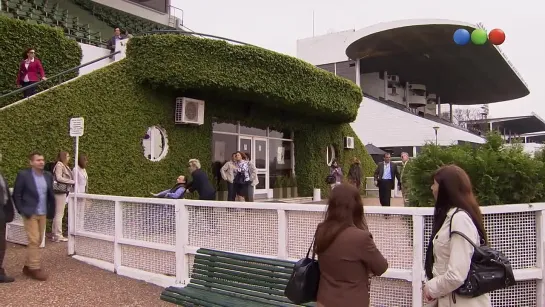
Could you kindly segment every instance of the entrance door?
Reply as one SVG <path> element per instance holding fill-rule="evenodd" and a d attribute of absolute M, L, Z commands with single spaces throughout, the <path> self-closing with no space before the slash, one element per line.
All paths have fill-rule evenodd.
<path fill-rule="evenodd" d="M 255 166 L 256 166 L 259 183 L 255 188 L 254 192 L 255 198 L 266 198 L 267 196 L 269 183 L 268 182 L 269 177 L 268 174 L 268 142 L 266 138 L 253 137 L 247 136 L 239 136 L 239 150 L 247 155 Z"/>

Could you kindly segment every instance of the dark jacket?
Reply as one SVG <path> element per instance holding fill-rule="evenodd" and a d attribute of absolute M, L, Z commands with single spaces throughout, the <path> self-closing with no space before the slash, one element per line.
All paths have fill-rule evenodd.
<path fill-rule="evenodd" d="M 31 168 L 20 171 L 18 174 L 14 185 L 13 196 L 15 207 L 21 216 L 29 217 L 35 214 L 39 199 L 36 185 L 33 176 Z M 52 219 L 55 214 L 55 200 L 53 188 L 53 178 L 51 173 L 44 171 L 43 175 L 47 185 L 47 194 L 46 205 L 47 213 L 46 215 L 48 219 Z"/>
<path fill-rule="evenodd" d="M 187 188 L 190 192 L 197 191 L 199 195 L 199 200 L 215 200 L 215 190 L 210 182 L 206 173 L 200 169 L 196 169 L 196 170 L 192 172 L 191 177 L 192 175 L 192 181 L 187 184 Z"/>
<path fill-rule="evenodd" d="M 107 42 L 107 47 L 111 52 L 111 53 L 115 52 L 116 42 L 116 37 L 114 34 Z M 121 34 L 117 39 L 118 40 L 123 40 L 127 38 L 125 35 Z"/>
<path fill-rule="evenodd" d="M 384 172 L 384 162 L 380 162 L 377 166 L 377 167 L 374 173 L 374 177 L 375 181 L 379 181 L 382 180 Z M 400 185 L 400 174 L 398 170 L 397 165 L 394 163 L 390 162 L 390 166 L 391 178 L 393 181 L 396 177 L 398 181 L 398 185 Z M 394 185 L 392 184 L 390 189 L 394 189 Z"/>
<path fill-rule="evenodd" d="M 11 194 L 9 190 L 9 186 L 7 182 L 4 177 L 0 173 L 0 224 L 13 222 L 14 216 L 14 206 Z M 1 268 L 1 262 L 0 265 Z"/>

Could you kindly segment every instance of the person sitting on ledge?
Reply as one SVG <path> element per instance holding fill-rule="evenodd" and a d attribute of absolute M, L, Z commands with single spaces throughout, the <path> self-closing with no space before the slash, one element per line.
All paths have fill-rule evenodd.
<path fill-rule="evenodd" d="M 182 175 L 177 178 L 176 183 L 171 189 L 168 189 L 156 194 L 150 192 L 150 194 L 156 197 L 162 198 L 179 199 L 183 198 L 184 195 L 186 191 L 186 181 L 185 176 Z"/>

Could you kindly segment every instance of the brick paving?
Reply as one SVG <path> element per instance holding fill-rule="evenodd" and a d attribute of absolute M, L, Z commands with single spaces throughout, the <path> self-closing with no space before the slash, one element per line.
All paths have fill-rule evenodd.
<path fill-rule="evenodd" d="M 162 288 L 154 285 L 117 275 L 113 273 L 81 262 L 67 256 L 66 243 L 54 243 L 46 242 L 46 246 L 43 250 L 43 264 L 45 269 L 50 276 L 48 281 L 42 282 L 32 280 L 22 274 L 21 270 L 24 264 L 25 249 L 22 245 L 8 244 L 7 254 L 4 263 L 5 270 L 17 280 L 10 284 L 0 284 L 0 306 L 5 307 L 30 307 L 39 306 L 70 307 L 74 306 L 83 307 L 96 307 L 123 306 L 146 307 L 176 306 L 176 305 L 164 302 L 159 299 Z"/>

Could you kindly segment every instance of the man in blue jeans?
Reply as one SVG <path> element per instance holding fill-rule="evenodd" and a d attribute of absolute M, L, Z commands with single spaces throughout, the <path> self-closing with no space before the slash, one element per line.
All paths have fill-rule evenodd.
<path fill-rule="evenodd" d="M 5 256 L 6 246 L 6 235 L 5 237 L 6 224 L 12 222 L 14 218 L 14 208 L 8 184 L 4 177 L 0 173 L 0 283 L 9 283 L 15 280 L 11 277 L 7 276 L 3 267 L 3 261 Z"/>

